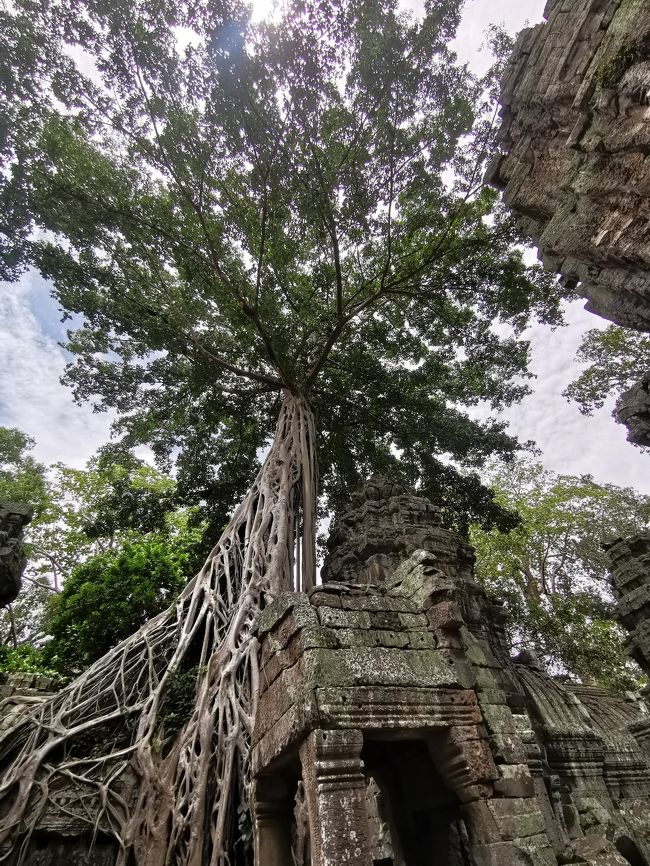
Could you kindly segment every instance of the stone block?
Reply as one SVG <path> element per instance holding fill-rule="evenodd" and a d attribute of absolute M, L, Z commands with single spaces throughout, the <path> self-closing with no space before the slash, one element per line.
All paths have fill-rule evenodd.
<path fill-rule="evenodd" d="M 356 687 L 332 687 L 316 689 L 316 698 L 322 725 L 379 731 L 438 729 L 442 731 L 459 728 L 469 731 L 478 719 L 478 710 L 473 692 L 467 690 L 449 689 L 405 688 L 386 686 L 360 686 Z M 431 747 L 434 753 L 438 747 L 435 743 Z"/>
<path fill-rule="evenodd" d="M 545 829 L 543 816 L 534 798 L 495 798 L 487 801 L 488 807 L 495 820 L 501 834 L 501 838 L 511 840 L 533 836 L 544 833 Z"/>
<path fill-rule="evenodd" d="M 483 698 L 483 693 L 479 691 L 478 696 L 479 702 L 486 727 L 490 733 L 499 734 L 515 734 L 515 726 L 512 713 L 506 705 L 489 703 Z"/>
<path fill-rule="evenodd" d="M 297 606 L 309 607 L 309 602 L 308 597 L 305 593 L 287 592 L 282 592 L 263 610 L 258 620 L 257 627 L 257 634 L 261 638 L 275 627 L 279 621 Z"/>
<path fill-rule="evenodd" d="M 318 609 L 318 620 L 322 626 L 335 629 L 341 628 L 350 629 L 370 629 L 370 612 L 361 610 L 347 610 L 323 606 Z"/>
<path fill-rule="evenodd" d="M 438 645 L 434 635 L 429 631 L 417 630 L 407 632 L 408 644 L 412 649 L 436 648 Z"/>
<path fill-rule="evenodd" d="M 426 616 L 421 613 L 398 613 L 399 621 L 398 625 L 400 625 L 404 628 L 426 628 L 428 624 Z"/>
<path fill-rule="evenodd" d="M 527 798 L 535 796 L 534 782 L 528 768 L 525 764 L 507 765 L 505 764 L 498 767 L 499 777 L 494 783 L 495 794 L 502 797 L 513 798 L 518 798 L 522 797 Z"/>
<path fill-rule="evenodd" d="M 355 647 L 336 650 L 308 649 L 302 656 L 300 663 L 306 683 L 312 686 L 343 685 L 383 685 L 436 687 L 440 686 L 468 688 L 467 679 L 461 666 L 456 666 L 445 651 L 435 650 L 418 650 L 377 647 Z"/>
<path fill-rule="evenodd" d="M 426 614 L 429 625 L 435 629 L 440 629 L 452 631 L 457 631 L 464 623 L 463 616 L 461 612 L 459 604 L 455 601 L 441 601 L 427 609 Z"/>
<path fill-rule="evenodd" d="M 497 764 L 513 764 L 524 763 L 526 759 L 526 754 L 520 737 L 516 734 L 502 733 L 498 732 L 490 734 L 490 743 L 493 755 Z"/>
<path fill-rule="evenodd" d="M 400 648 L 409 646 L 409 636 L 406 632 L 371 629 L 349 629 L 338 629 L 331 633 L 335 634 L 341 647 L 355 647 L 359 646 L 374 647 L 382 646 L 385 647 L 396 647 Z M 419 648 L 426 648 L 423 645 Z"/>

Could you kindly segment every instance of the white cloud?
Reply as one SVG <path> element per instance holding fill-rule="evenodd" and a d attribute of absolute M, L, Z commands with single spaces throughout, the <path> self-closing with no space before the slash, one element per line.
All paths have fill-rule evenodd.
<path fill-rule="evenodd" d="M 56 342 L 61 329 L 56 320 L 46 283 L 32 272 L 13 284 L 0 284 L 0 368 L 3 372 L 0 382 L 0 424 L 21 429 L 37 440 L 36 458 L 45 463 L 61 461 L 73 466 L 81 466 L 109 437 L 110 415 L 93 413 L 89 406 L 80 407 L 73 402 L 71 391 L 59 383 L 66 362 L 64 352 Z"/>
<path fill-rule="evenodd" d="M 522 442 L 533 438 L 543 453 L 542 462 L 553 471 L 572 474 L 592 474 L 597 480 L 635 487 L 643 493 L 650 494 L 650 455 L 626 442 L 626 430 L 611 417 L 612 403 L 588 417 L 581 415 L 576 405 L 567 402 L 561 392 L 578 376 L 582 368 L 574 359 L 583 334 L 588 329 L 609 324 L 584 310 L 582 300 L 567 305 L 567 327 L 554 330 L 543 326 L 533 326 L 525 336 L 531 341 L 532 357 L 531 371 L 538 377 L 531 384 L 535 392 L 505 412 L 511 430 Z"/>

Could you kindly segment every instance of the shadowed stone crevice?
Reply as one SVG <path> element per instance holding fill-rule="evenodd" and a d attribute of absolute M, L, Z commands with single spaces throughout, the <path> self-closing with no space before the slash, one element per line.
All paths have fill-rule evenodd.
<path fill-rule="evenodd" d="M 617 850 L 624 858 L 630 866 L 648 866 L 648 861 L 642 856 L 636 843 L 627 836 L 622 836 L 617 839 L 615 844 Z"/>

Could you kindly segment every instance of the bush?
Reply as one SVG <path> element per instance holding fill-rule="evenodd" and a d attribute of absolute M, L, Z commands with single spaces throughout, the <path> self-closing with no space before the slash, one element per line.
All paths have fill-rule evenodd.
<path fill-rule="evenodd" d="M 9 673 L 22 672 L 32 673 L 50 677 L 57 676 L 58 672 L 49 666 L 45 661 L 43 649 L 29 644 L 24 644 L 14 649 L 4 646 L 0 646 L 0 671 Z"/>
<path fill-rule="evenodd" d="M 44 647 L 44 658 L 48 664 L 65 676 L 77 675 L 114 646 L 134 632 L 149 619 L 168 607 L 186 583 L 189 553 L 177 540 L 149 534 L 139 541 L 127 542 L 120 551 L 100 554 L 75 567 L 59 595 L 51 598 L 46 615 L 46 630 L 53 639 Z"/>

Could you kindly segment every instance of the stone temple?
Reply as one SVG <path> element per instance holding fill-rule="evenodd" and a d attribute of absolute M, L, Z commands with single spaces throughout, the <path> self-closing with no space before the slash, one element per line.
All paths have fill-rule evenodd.
<path fill-rule="evenodd" d="M 259 628 L 262 650 L 261 690 L 254 745 L 256 863 L 262 866 L 344 866 L 538 866 L 571 863 L 637 865 L 650 863 L 650 716 L 635 696 L 614 696 L 599 688 L 566 684 L 551 678 L 528 652 L 511 661 L 506 645 L 501 607 L 474 581 L 472 549 L 441 526 L 438 508 L 379 479 L 371 479 L 333 530 L 321 585 L 309 594 L 283 593 L 265 610 Z"/>
<path fill-rule="evenodd" d="M 319 586 L 309 593 L 283 592 L 265 610 L 258 624 L 261 671 L 253 751 L 252 819 L 255 866 L 650 866 L 650 712 L 641 698 L 553 679 L 528 651 L 510 659 L 502 608 L 473 578 L 473 549 L 442 526 L 438 508 L 382 479 L 370 479 L 333 528 Z M 650 330 L 650 2 L 646 0 L 548 0 L 545 23 L 523 32 L 504 78 L 502 148 L 488 175 L 542 253 L 545 264 L 582 292 L 592 310 L 624 326 Z M 650 535 L 615 542 L 608 548 L 620 619 L 629 632 L 629 652 L 650 675 Z M 21 862 L 28 866 L 113 866 L 117 845 L 100 831 L 92 846 L 70 803 L 69 813 L 43 813 Z M 0 683 L 0 734 L 47 693 L 48 681 L 27 674 L 8 676 Z M 635 442 L 650 443 L 650 403 L 646 378 L 622 401 L 621 417 Z M 9 555 L 7 593 L 14 592 L 21 566 L 13 548 Z M 17 853 L 0 852 L 0 861 L 19 866 Z"/>
<path fill-rule="evenodd" d="M 382 479 L 370 479 L 332 530 L 321 583 L 310 593 L 284 592 L 264 610 L 257 629 L 262 655 L 253 755 L 254 783 L 252 804 L 255 866 L 551 866 L 570 863 L 603 866 L 650 865 L 650 714 L 634 695 L 614 695 L 593 686 L 567 684 L 548 676 L 531 653 L 509 658 L 501 606 L 473 578 L 473 549 L 442 527 L 438 508 Z M 26 866 L 113 866 L 116 850 L 109 837 L 99 835 L 92 850 L 71 805 L 69 815 L 43 815 L 25 860 Z M 650 539 L 630 550 L 623 541 L 612 553 L 623 620 L 631 630 L 635 657 L 650 671 L 650 624 Z M 6 725 L 12 724 L 47 684 L 29 675 L 15 676 L 0 686 Z"/>

